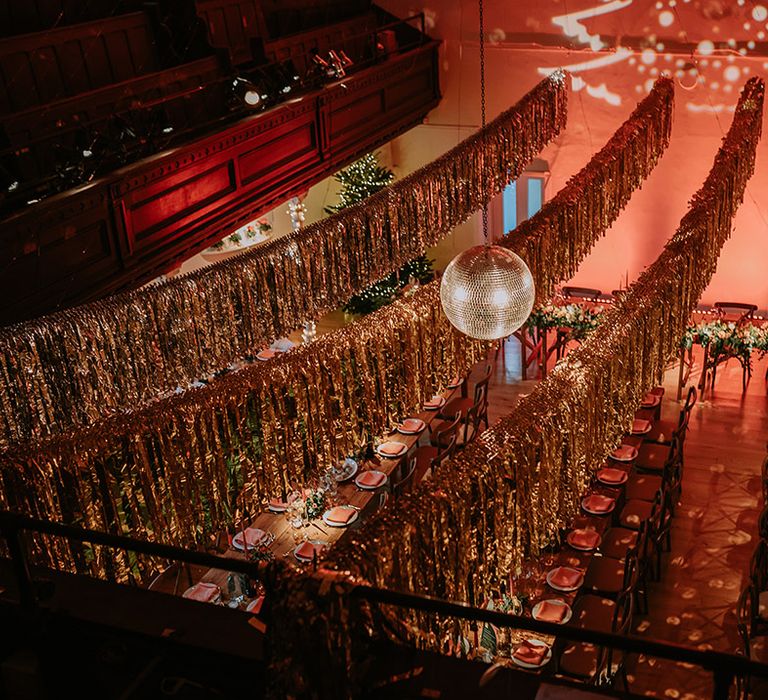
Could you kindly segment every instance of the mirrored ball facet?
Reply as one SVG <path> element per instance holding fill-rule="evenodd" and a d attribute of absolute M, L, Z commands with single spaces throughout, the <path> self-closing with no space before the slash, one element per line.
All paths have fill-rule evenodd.
<path fill-rule="evenodd" d="M 521 258 L 509 250 L 496 246 L 476 246 L 465 251 L 452 260 L 446 269 L 442 278 L 440 292 L 442 307 L 451 324 L 467 336 L 484 340 L 494 340 L 506 337 L 520 328 L 531 313 L 535 297 L 534 282 L 529 269 Z"/>

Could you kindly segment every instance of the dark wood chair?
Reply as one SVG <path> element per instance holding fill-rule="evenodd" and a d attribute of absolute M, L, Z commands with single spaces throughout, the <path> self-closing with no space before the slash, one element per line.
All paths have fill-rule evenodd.
<path fill-rule="evenodd" d="M 416 467 L 413 480 L 417 483 L 423 480 L 428 473 L 433 473 L 441 466 L 443 462 L 452 457 L 455 451 L 459 426 L 462 415 L 458 412 L 451 420 L 443 421 L 431 429 L 430 440 L 431 444 L 418 446 L 414 451 L 414 456 L 416 460 Z"/>
<path fill-rule="evenodd" d="M 683 439 L 688 426 L 687 420 L 689 420 L 691 412 L 698 399 L 698 393 L 696 387 L 690 387 L 685 402 L 676 422 L 664 420 L 659 420 L 655 422 L 650 432 L 643 436 L 646 442 L 652 442 L 664 444 L 671 444 L 673 435 L 683 429 Z"/>
<path fill-rule="evenodd" d="M 597 303 L 602 293 L 601 290 L 597 289 L 575 286 L 564 286 L 562 289 L 562 295 L 566 301 L 574 301 L 578 300 Z"/>
<path fill-rule="evenodd" d="M 565 643 L 558 655 L 557 672 L 567 677 L 578 679 L 589 685 L 613 684 L 615 678 L 624 674 L 624 655 L 612 649 L 581 642 Z M 606 631 L 625 636 L 630 630 L 632 615 L 632 595 L 623 595 L 610 608 L 604 608 L 612 612 L 610 626 Z M 580 600 L 587 599 L 584 606 L 590 606 L 590 600 L 594 600 L 594 613 L 603 619 L 606 614 L 600 610 L 599 600 L 595 596 L 583 595 Z M 598 629 L 589 623 L 589 618 L 585 616 L 583 621 L 574 624 L 590 629 Z M 582 607 L 577 611 L 581 616 Z"/>
<path fill-rule="evenodd" d="M 738 360 L 742 368 L 742 383 L 745 392 L 752 374 L 751 356 L 728 351 L 713 354 L 708 346 L 704 348 L 704 364 L 699 384 L 699 388 L 704 392 L 708 383 L 713 391 L 718 367 L 732 358 Z M 716 302 L 714 308 L 720 321 L 732 322 L 739 326 L 747 323 L 754 318 L 754 314 L 758 307 L 754 304 L 735 302 Z"/>
<path fill-rule="evenodd" d="M 397 499 L 404 493 L 411 492 L 414 480 L 414 476 L 418 465 L 417 448 L 411 451 L 404 463 L 406 464 L 405 474 L 400 477 L 397 481 L 393 481 L 391 489 L 393 498 Z"/>
<path fill-rule="evenodd" d="M 492 370 L 492 366 L 489 362 L 487 369 L 482 378 L 474 385 L 474 394 L 473 398 L 463 397 L 458 397 L 453 399 L 446 404 L 441 411 L 441 417 L 448 418 L 459 415 L 466 420 L 471 409 L 475 409 L 475 419 L 478 423 L 478 427 L 483 422 L 488 429 L 488 396 L 490 376 Z M 466 422 L 465 424 L 465 435 L 466 433 Z"/>
<path fill-rule="evenodd" d="M 726 321 L 732 321 L 738 324 L 743 323 L 754 318 L 754 314 L 757 310 L 757 305 L 749 303 L 733 302 L 724 302 L 718 301 L 714 303 L 714 308 L 720 319 Z"/>

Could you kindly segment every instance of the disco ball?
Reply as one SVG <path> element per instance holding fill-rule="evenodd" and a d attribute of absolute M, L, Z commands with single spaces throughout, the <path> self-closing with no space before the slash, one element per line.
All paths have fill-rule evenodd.
<path fill-rule="evenodd" d="M 484 340 L 495 340 L 509 336 L 521 327 L 530 314 L 535 298 L 534 282 L 529 269 L 521 258 L 505 248 L 481 245 L 468 249 L 453 259 L 445 270 L 441 283 L 440 294 L 443 309 L 450 322 L 461 332 L 473 338 Z"/>

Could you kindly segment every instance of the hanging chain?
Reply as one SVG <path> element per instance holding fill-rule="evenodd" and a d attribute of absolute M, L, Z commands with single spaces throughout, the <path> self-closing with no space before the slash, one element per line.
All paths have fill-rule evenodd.
<path fill-rule="evenodd" d="M 479 39 L 480 79 L 481 113 L 481 129 L 484 130 L 486 125 L 486 103 L 485 80 L 485 43 L 484 20 L 484 7 L 483 0 L 479 0 Z M 482 229 L 485 245 L 489 246 L 488 235 L 488 207 L 487 202 L 483 205 L 482 216 Z"/>

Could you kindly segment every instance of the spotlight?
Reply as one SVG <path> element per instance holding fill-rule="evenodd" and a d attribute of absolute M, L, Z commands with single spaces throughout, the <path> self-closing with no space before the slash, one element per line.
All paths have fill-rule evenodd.
<path fill-rule="evenodd" d="M 234 79 L 232 86 L 234 92 L 243 103 L 249 107 L 256 108 L 261 106 L 266 96 L 261 94 L 257 86 L 250 81 L 240 77 Z"/>

